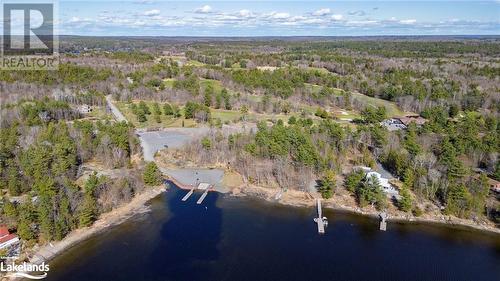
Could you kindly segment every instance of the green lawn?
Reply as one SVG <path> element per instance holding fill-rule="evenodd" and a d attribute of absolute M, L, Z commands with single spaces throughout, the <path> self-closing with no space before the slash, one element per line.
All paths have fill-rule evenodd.
<path fill-rule="evenodd" d="M 175 79 L 173 78 L 165 78 L 167 79 L 163 79 L 163 84 L 164 84 L 166 88 L 168 88 L 172 89 L 173 87 L 173 86 Z"/>
<path fill-rule="evenodd" d="M 388 117 L 401 116 L 402 116 L 406 113 L 403 111 L 393 102 L 377 98 L 367 96 L 360 93 L 354 92 L 352 94 L 353 98 L 368 106 L 379 107 L 384 107 L 386 108 Z"/>
<path fill-rule="evenodd" d="M 373 97 L 370 97 L 357 92 L 352 92 L 352 97 L 366 106 L 381 107 L 385 107 L 387 111 L 387 115 L 390 117 L 401 116 L 406 113 L 400 109 L 394 102 L 389 101 Z M 306 88 L 310 89 L 314 93 L 319 92 L 322 88 L 322 86 L 311 84 L 305 83 Z M 340 95 L 344 92 L 342 89 L 334 88 L 333 89 L 336 95 Z M 337 116 L 340 118 L 350 118 L 345 116 Z"/>
<path fill-rule="evenodd" d="M 160 115 L 160 123 L 156 122 L 153 117 L 153 114 L 147 115 L 147 122 L 138 122 L 136 115 L 132 113 L 130 108 L 130 104 L 125 102 L 115 102 L 116 106 L 117 106 L 128 121 L 132 123 L 136 127 L 141 128 L 164 127 L 182 127 L 184 121 L 184 127 L 196 127 L 197 123 L 191 119 L 185 119 L 182 117 L 178 118 L 174 118 L 173 116 Z M 146 104 L 152 109 L 151 105 L 154 103 L 150 101 L 145 101 Z M 159 103 L 161 109 L 164 103 Z M 134 101 L 137 105 L 140 101 Z M 182 110 L 182 107 L 179 109 Z"/>
<path fill-rule="evenodd" d="M 204 63 L 197 61 L 193 60 L 189 60 L 186 64 L 186 66 L 191 66 L 200 67 L 205 65 Z"/>
<path fill-rule="evenodd" d="M 107 113 L 105 107 L 101 106 L 94 106 L 93 105 L 92 110 L 88 115 L 85 115 L 88 117 L 100 119 L 105 120 L 103 119 L 111 118 L 111 115 Z"/>
<path fill-rule="evenodd" d="M 209 85 L 211 85 L 215 93 L 219 93 L 222 91 L 223 87 L 221 82 L 217 80 L 200 78 L 200 83 L 202 90 L 206 90 L 204 89 Z"/>
<path fill-rule="evenodd" d="M 252 112 L 248 112 L 246 116 L 246 121 L 252 122 L 256 122 L 260 121 L 265 120 L 273 121 L 282 120 L 286 123 L 291 116 L 295 116 L 299 119 L 299 114 L 287 114 L 289 115 L 281 114 L 264 114 Z M 235 122 L 240 121 L 243 115 L 240 111 L 236 110 L 212 109 L 211 110 L 211 117 L 214 119 L 220 119 L 223 123 L 228 122 Z"/>

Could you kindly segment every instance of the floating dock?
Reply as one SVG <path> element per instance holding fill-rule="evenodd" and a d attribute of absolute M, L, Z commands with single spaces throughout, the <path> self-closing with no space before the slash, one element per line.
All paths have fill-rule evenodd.
<path fill-rule="evenodd" d="M 197 200 L 196 204 L 201 204 L 208 194 L 212 187 L 213 186 L 208 183 L 199 183 L 197 187 L 193 187 L 191 184 L 189 191 L 189 192 L 180 200 L 184 202 L 188 200 L 190 197 L 195 191 L 196 190 L 200 190 L 205 192 L 201 195 L 201 197 Z M 185 189 L 188 186 L 184 186 Z M 173 183 L 177 184 L 176 182 Z"/>
<path fill-rule="evenodd" d="M 198 200 L 196 203 L 199 204 L 201 204 L 207 195 L 209 190 L 207 188 L 204 193 L 202 195 Z"/>
<path fill-rule="evenodd" d="M 194 192 L 194 188 L 190 190 L 181 200 L 183 201 L 187 201 L 187 200 Z"/>

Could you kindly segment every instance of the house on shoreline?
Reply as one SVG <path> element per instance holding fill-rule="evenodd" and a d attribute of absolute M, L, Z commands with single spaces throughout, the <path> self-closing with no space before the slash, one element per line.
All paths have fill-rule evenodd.
<path fill-rule="evenodd" d="M 0 250 L 2 250 L 8 248 L 17 243 L 20 241 L 17 235 L 13 234 L 11 234 L 6 226 L 0 226 Z"/>
<path fill-rule="evenodd" d="M 398 198 L 399 196 L 399 192 L 396 187 L 390 181 L 390 179 L 386 178 L 380 173 L 371 169 L 370 167 L 369 167 L 360 166 L 355 168 L 362 170 L 365 174 L 365 181 L 371 180 L 373 176 L 374 177 L 376 178 L 382 190 L 386 195 L 390 197 L 394 197 Z"/>

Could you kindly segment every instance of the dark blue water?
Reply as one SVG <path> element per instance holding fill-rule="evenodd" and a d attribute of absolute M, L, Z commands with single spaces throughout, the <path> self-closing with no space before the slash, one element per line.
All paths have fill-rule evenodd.
<path fill-rule="evenodd" d="M 180 200 L 185 192 L 173 189 L 151 201 L 152 213 L 144 214 L 80 244 L 50 263 L 51 268 L 47 280 L 81 281 L 114 280 L 180 280 L 193 281 L 228 280 L 232 281 L 243 280 L 255 281 L 266 280 L 371 280 L 500 280 L 500 236 L 433 225 L 400 224 L 389 223 L 387 232 L 379 232 L 376 220 L 355 215 L 324 211 L 330 222 L 325 235 L 318 235 L 316 226 L 312 220 L 315 214 L 314 208 L 294 208 L 274 205 L 251 199 L 238 199 L 210 193 L 201 206 L 194 203 L 201 194 L 194 194 L 187 203 Z"/>

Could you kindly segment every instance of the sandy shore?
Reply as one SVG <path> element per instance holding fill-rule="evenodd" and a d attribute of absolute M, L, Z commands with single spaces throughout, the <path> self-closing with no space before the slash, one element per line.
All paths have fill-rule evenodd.
<path fill-rule="evenodd" d="M 299 207 L 314 207 L 316 203 L 316 199 L 309 193 L 295 190 L 290 190 L 284 193 L 279 200 L 275 200 L 276 189 L 265 188 L 251 185 L 243 188 L 234 189 L 230 194 L 237 197 L 242 196 L 249 196 L 265 200 L 271 202 L 284 205 Z M 430 215 L 424 215 L 420 217 L 416 217 L 412 215 L 389 212 L 388 222 L 417 223 L 425 223 L 446 225 L 461 228 L 477 230 L 500 234 L 500 229 L 491 224 L 479 224 L 469 220 L 442 215 L 438 218 Z M 368 207 L 363 209 L 358 207 L 354 207 L 341 204 L 335 201 L 335 199 L 323 200 L 323 208 L 331 209 L 344 212 L 348 212 L 377 218 L 380 212 L 374 209 Z"/>
<path fill-rule="evenodd" d="M 94 235 L 99 233 L 113 226 L 121 223 L 136 214 L 149 211 L 148 210 L 146 203 L 166 190 L 165 186 L 159 186 L 157 187 L 149 188 L 145 189 L 142 193 L 136 196 L 129 202 L 107 213 L 101 215 L 99 219 L 90 227 L 82 228 L 73 231 L 60 241 L 50 243 L 46 245 L 33 249 L 34 253 L 30 258 L 30 263 L 39 264 L 43 262 L 47 262 L 63 252 Z"/>

